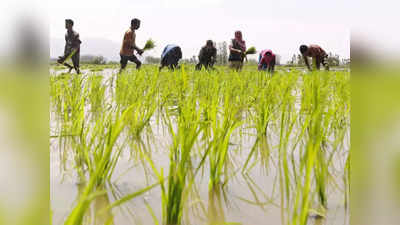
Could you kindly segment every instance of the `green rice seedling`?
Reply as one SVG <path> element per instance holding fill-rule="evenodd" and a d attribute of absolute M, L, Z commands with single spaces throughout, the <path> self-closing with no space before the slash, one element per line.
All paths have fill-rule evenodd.
<path fill-rule="evenodd" d="M 250 151 L 243 167 L 242 172 L 246 171 L 251 160 L 256 152 L 259 152 L 259 156 L 261 159 L 261 163 L 266 167 L 268 163 L 270 154 L 270 147 L 268 143 L 268 127 L 271 122 L 275 120 L 275 116 L 274 113 L 279 106 L 276 96 L 277 91 L 277 87 L 280 87 L 276 83 L 280 78 L 277 76 L 271 78 L 267 76 L 263 73 L 257 73 L 257 81 L 255 81 L 252 88 L 251 87 L 252 92 L 250 95 L 251 101 L 249 111 L 249 121 L 256 130 L 257 131 L 255 143 Z M 256 163 L 257 159 L 257 155 L 255 155 L 254 160 Z"/>
<path fill-rule="evenodd" d="M 223 201 L 222 190 L 222 186 L 218 185 L 209 190 L 208 195 L 208 210 L 207 214 L 208 224 L 210 225 L 225 224 L 226 222 L 226 218 L 225 214 L 222 199 Z"/>
<path fill-rule="evenodd" d="M 100 66 L 94 66 L 96 67 L 91 67 L 88 69 L 92 72 L 100 72 L 104 70 L 104 68 Z"/>
<path fill-rule="evenodd" d="M 148 39 L 150 40 L 147 40 L 144 47 L 143 48 L 144 51 L 150 50 L 154 48 L 155 47 L 155 43 L 152 39 Z"/>
<path fill-rule="evenodd" d="M 189 179 L 188 175 L 191 175 L 191 170 L 192 164 L 190 156 L 191 156 L 191 151 L 202 129 L 201 124 L 198 122 L 201 114 L 195 110 L 196 108 L 196 102 L 190 99 L 186 100 L 183 94 L 178 103 L 178 111 L 179 115 L 177 119 L 177 128 L 176 132 L 168 114 L 167 113 L 168 126 L 173 138 L 173 144 L 170 150 L 170 161 L 169 174 L 167 179 L 168 185 L 167 189 L 162 183 L 162 198 L 163 218 L 164 224 L 173 225 L 177 225 L 181 224 L 184 207 L 186 203 L 188 193 L 186 189 L 187 179 Z M 187 84 L 184 79 L 182 84 L 184 89 Z M 184 71 L 181 71 L 182 77 L 186 76 Z"/>
<path fill-rule="evenodd" d="M 60 153 L 64 154 L 64 163 L 77 174 L 82 190 L 64 224 L 91 224 L 93 216 L 113 218 L 109 210 L 117 208 L 148 191 L 161 187 L 161 211 L 157 211 L 149 200 L 145 205 L 154 223 L 170 225 L 191 224 L 194 215 L 207 224 L 229 224 L 230 212 L 224 210 L 231 199 L 227 191 L 233 180 L 244 184 L 252 199 L 235 194 L 236 198 L 252 207 L 258 207 L 267 211 L 269 205 L 281 207 L 281 223 L 287 225 L 307 225 L 310 221 L 310 216 L 324 217 L 330 211 L 331 193 L 338 191 L 348 192 L 349 173 L 350 169 L 348 152 L 350 97 L 348 82 L 349 74 L 345 72 L 315 72 L 306 74 L 297 70 L 287 71 L 280 69 L 272 76 L 246 65 L 241 74 L 219 66 L 217 71 L 196 71 L 185 66 L 179 70 L 158 72 L 157 66 L 145 66 L 139 71 L 127 70 L 120 74 L 112 74 L 109 79 L 93 73 L 81 76 L 55 75 L 50 76 L 50 91 L 52 128 L 51 137 L 64 143 L 58 145 Z M 115 201 L 104 201 L 106 183 L 110 182 L 116 171 L 120 171 L 119 160 L 126 151 L 136 157 L 129 160 L 133 167 L 139 161 L 145 170 L 145 179 L 151 185 L 131 194 L 114 196 Z M 259 184 L 264 174 L 254 177 L 255 169 L 266 170 L 273 180 L 271 194 L 266 193 L 269 188 Z M 168 158 L 167 168 L 153 159 L 153 151 Z M 242 169 L 244 179 L 236 175 Z M 112 68 L 104 65 L 89 68 Z M 344 192 L 345 206 L 349 202 Z M 208 198 L 201 195 L 208 190 Z M 344 179 L 335 179 L 342 174 Z M 96 213 L 101 208 L 107 211 Z M 106 224 L 114 221 L 104 220 Z M 140 180 L 143 174 L 137 174 Z"/>
<path fill-rule="evenodd" d="M 347 213 L 350 209 L 349 207 L 350 195 L 351 171 L 351 166 L 350 168 L 351 163 L 351 159 L 350 154 L 347 158 L 346 163 L 344 179 L 345 189 L 345 208 Z"/>
<path fill-rule="evenodd" d="M 134 74 L 136 75 L 134 76 L 128 72 L 124 73 L 118 74 L 115 80 L 116 84 L 114 97 L 115 95 L 115 101 L 119 108 L 123 109 L 128 107 L 132 104 L 139 102 L 152 100 L 156 102 L 157 100 L 155 97 L 156 91 L 159 86 L 158 79 L 158 74 L 155 73 L 149 74 L 145 71 L 142 70 Z"/>
<path fill-rule="evenodd" d="M 292 187 L 291 186 L 292 182 L 290 181 L 292 180 L 289 168 L 289 163 L 288 148 L 290 139 L 290 135 L 292 134 L 297 117 L 294 108 L 295 97 L 293 94 L 293 88 L 295 88 L 298 81 L 298 77 L 294 75 L 289 75 L 288 79 L 282 80 L 281 86 L 282 90 L 281 95 L 281 107 L 279 111 L 281 114 L 280 121 L 279 143 L 278 150 L 279 154 L 278 157 L 279 179 L 280 187 L 281 203 L 281 207 L 285 206 L 285 204 L 287 208 L 290 204 L 290 199 Z M 283 223 L 285 223 L 284 217 L 281 216 Z M 286 199 L 286 202 L 283 200 Z"/>
<path fill-rule="evenodd" d="M 301 111 L 305 116 L 302 124 L 300 138 L 304 137 L 305 143 L 305 149 L 301 153 L 299 172 L 297 176 L 296 186 L 297 192 L 295 196 L 295 202 L 292 211 L 292 218 L 290 224 L 306 224 L 312 211 L 323 218 L 328 205 L 327 190 L 330 176 L 329 168 L 332 167 L 332 161 L 333 155 L 337 150 L 338 143 L 343 141 L 343 132 L 336 132 L 336 129 L 342 129 L 335 126 L 336 122 L 333 118 L 338 114 L 338 109 L 334 99 L 331 98 L 335 95 L 331 86 L 331 81 L 336 77 L 322 76 L 325 74 L 319 73 L 314 73 L 309 76 L 303 78 L 303 89 Z M 319 208 L 313 208 L 313 200 L 315 195 L 318 199 L 319 203 Z M 335 138 L 333 142 L 329 141 L 333 138 Z"/>
<path fill-rule="evenodd" d="M 74 76 L 68 74 L 64 74 L 49 81 L 54 82 L 55 89 L 53 89 L 54 99 L 56 99 L 57 106 L 54 116 L 58 122 L 54 128 L 53 133 L 58 134 L 54 137 L 59 137 L 59 144 L 60 148 L 70 143 L 72 137 L 79 136 L 82 131 L 82 126 L 84 119 L 85 96 L 84 85 L 84 77 Z M 68 151 L 60 151 L 60 158 L 64 159 L 60 165 L 65 168 L 66 159 L 70 156 Z M 77 163 L 82 163 L 82 158 L 80 152 L 74 156 Z"/>
<path fill-rule="evenodd" d="M 94 114 L 102 109 L 104 106 L 105 95 L 106 87 L 103 83 L 103 76 L 99 75 L 88 76 L 87 86 L 88 88 L 88 99 L 90 103 L 91 111 Z"/>
<path fill-rule="evenodd" d="M 69 225 L 81 224 L 85 213 L 89 207 L 92 200 L 99 195 L 95 193 L 96 188 L 104 184 L 104 182 L 110 178 L 117 162 L 119 157 L 120 151 L 113 151 L 117 148 L 116 144 L 119 137 L 126 125 L 125 122 L 133 107 L 133 106 L 125 110 L 120 117 L 115 119 L 115 123 L 110 115 L 107 116 L 107 123 L 103 124 L 103 120 L 99 120 L 99 122 L 95 124 L 93 131 L 87 133 L 90 137 L 87 145 L 86 144 L 86 138 L 82 138 L 81 146 L 87 146 L 86 148 L 82 149 L 86 157 L 86 161 L 89 172 L 89 179 L 82 193 L 76 206 L 66 220 L 64 224 Z M 102 132 L 106 131 L 106 132 L 104 137 L 98 136 Z M 94 153 L 90 152 L 94 150 Z M 93 153 L 93 159 L 91 156 Z"/>
<path fill-rule="evenodd" d="M 247 49 L 245 53 L 245 55 L 257 54 L 256 53 L 257 51 L 255 47 L 251 47 Z"/>
<path fill-rule="evenodd" d="M 240 108 L 237 107 L 237 102 L 235 102 L 235 98 L 231 95 L 233 91 L 234 86 L 231 90 L 227 89 L 228 93 L 224 93 L 223 106 L 223 112 L 219 113 L 220 105 L 215 104 L 211 110 L 210 116 L 211 118 L 212 135 L 212 139 L 210 143 L 209 159 L 210 167 L 210 177 L 209 190 L 213 189 L 214 186 L 217 186 L 223 183 L 221 179 L 223 174 L 227 175 L 226 174 L 226 162 L 228 157 L 228 153 L 230 140 L 232 134 L 242 123 L 241 118 L 238 117 L 238 115 Z M 224 177 L 227 179 L 227 176 Z"/>

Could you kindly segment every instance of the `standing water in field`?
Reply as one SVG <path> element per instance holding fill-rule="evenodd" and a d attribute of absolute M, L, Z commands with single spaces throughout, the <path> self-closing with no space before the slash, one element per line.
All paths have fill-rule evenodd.
<path fill-rule="evenodd" d="M 167 71 L 159 72 L 156 67 L 148 66 L 139 71 L 128 71 L 118 74 L 105 70 L 101 72 L 90 72 L 80 76 L 59 73 L 51 75 L 51 134 L 51 200 L 53 224 L 97 224 L 161 224 L 170 225 L 193 224 L 266 224 L 298 225 L 315 224 L 348 224 L 349 168 L 349 144 L 350 104 L 349 71 L 303 73 L 297 70 L 288 72 L 278 69 L 273 76 L 246 67 L 239 73 L 220 68 L 214 71 L 196 71 L 184 68 L 171 72 Z"/>

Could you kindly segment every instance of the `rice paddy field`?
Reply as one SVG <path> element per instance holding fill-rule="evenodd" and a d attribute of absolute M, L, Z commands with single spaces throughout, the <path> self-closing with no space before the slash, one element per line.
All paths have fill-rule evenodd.
<path fill-rule="evenodd" d="M 350 71 L 333 71 L 305 72 L 301 69 L 278 68 L 273 75 L 258 71 L 256 67 L 246 66 L 242 72 L 232 71 L 223 66 L 211 71 L 195 71 L 193 66 L 184 66 L 179 70 L 158 72 L 158 66 L 145 65 L 140 71 L 130 68 L 118 75 L 118 68 L 103 66 L 91 66 L 85 69 L 84 75 L 67 74 L 55 67 L 51 68 L 50 83 L 50 120 L 51 224 L 78 225 L 126 225 L 131 224 L 180 225 L 265 224 L 300 225 L 313 224 L 328 225 L 349 224 L 350 140 Z"/>

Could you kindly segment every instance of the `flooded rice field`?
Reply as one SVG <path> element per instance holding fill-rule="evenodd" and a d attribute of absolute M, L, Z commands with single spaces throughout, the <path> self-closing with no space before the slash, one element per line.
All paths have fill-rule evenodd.
<path fill-rule="evenodd" d="M 87 71 L 83 75 L 67 74 L 52 69 L 50 78 L 51 94 L 50 126 L 51 186 L 51 208 L 53 224 L 75 225 L 79 224 L 96 225 L 161 224 L 170 225 L 193 224 L 278 224 L 287 225 L 324 224 L 328 225 L 349 224 L 349 178 L 350 102 L 349 71 L 310 72 L 278 70 L 273 76 L 249 67 L 238 73 L 222 67 L 215 71 L 194 71 L 191 67 L 179 70 L 158 72 L 157 67 L 148 66 L 139 71 L 129 70 L 119 75 L 115 69 Z"/>

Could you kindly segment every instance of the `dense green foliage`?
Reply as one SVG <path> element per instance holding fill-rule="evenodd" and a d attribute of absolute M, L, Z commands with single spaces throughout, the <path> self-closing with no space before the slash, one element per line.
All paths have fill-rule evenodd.
<path fill-rule="evenodd" d="M 281 209 L 281 224 L 308 224 L 310 216 L 325 217 L 329 208 L 329 193 L 339 192 L 343 202 L 347 201 L 348 181 L 348 155 L 350 112 L 349 72 L 319 72 L 305 73 L 299 70 L 285 71 L 280 69 L 273 75 L 248 67 L 238 73 L 219 66 L 215 71 L 195 71 L 190 67 L 172 72 L 168 71 L 158 72 L 156 66 L 145 66 L 141 71 L 129 70 L 121 74 L 89 73 L 84 75 L 66 74 L 51 75 L 50 80 L 51 93 L 52 137 L 58 141 L 59 148 L 50 151 L 60 151 L 64 168 L 73 168 L 81 181 L 85 186 L 69 216 L 65 220 L 65 225 L 90 224 L 85 217 L 93 200 L 104 194 L 106 184 L 111 181 L 121 155 L 126 152 L 132 155 L 132 164 L 139 161 L 150 167 L 152 184 L 109 205 L 104 211 L 121 205 L 145 192 L 159 188 L 161 193 L 161 212 L 154 212 L 151 205 L 146 205 L 156 224 L 175 225 L 190 224 L 191 213 L 196 212 L 206 219 L 205 224 L 222 224 L 235 221 L 225 218 L 221 198 L 232 179 L 242 176 L 250 178 L 256 168 L 273 173 L 277 180 L 270 198 L 279 197 L 279 201 L 272 203 Z M 208 179 L 209 202 L 201 199 L 199 192 L 201 179 Z M 164 152 L 169 166 L 163 166 L 154 159 L 153 152 Z M 264 206 L 256 197 L 248 203 Z M 161 129 L 167 138 L 161 138 L 155 133 Z M 111 218 L 103 224 L 114 224 Z M 165 149 L 156 148 L 161 145 L 169 147 Z M 252 191 L 255 186 L 248 185 Z"/>

